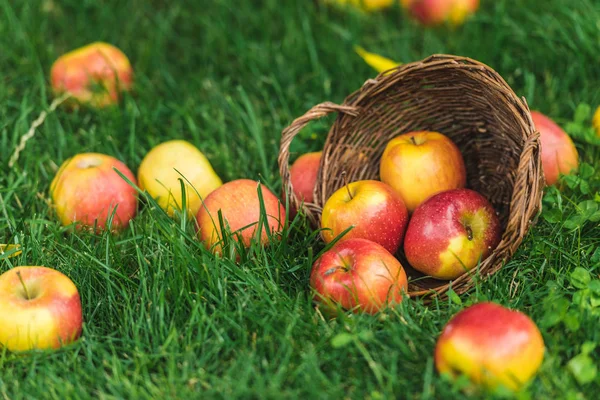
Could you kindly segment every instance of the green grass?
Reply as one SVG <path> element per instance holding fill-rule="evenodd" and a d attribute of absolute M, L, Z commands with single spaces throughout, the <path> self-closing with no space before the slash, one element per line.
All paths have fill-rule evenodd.
<path fill-rule="evenodd" d="M 536 380 L 519 396 L 543 399 L 595 399 L 600 388 L 600 376 L 592 375 L 599 362 L 599 349 L 579 356 L 582 343 L 600 344 L 597 286 L 585 289 L 590 274 L 596 284 L 600 268 L 600 229 L 589 215 L 582 217 L 580 201 L 597 199 L 598 180 L 585 175 L 591 190 L 570 189 L 547 198 L 545 213 L 513 258 L 501 271 L 455 302 L 443 301 L 427 306 L 413 300 L 377 316 L 347 315 L 327 322 L 314 312 L 308 288 L 309 268 L 323 245 L 301 219 L 286 234 L 287 241 L 247 256 L 239 265 L 228 259 L 217 260 L 194 241 L 191 224 L 184 230 L 145 205 L 129 230 L 118 236 L 69 233 L 57 223 L 48 202 L 48 188 L 59 164 L 73 154 L 92 150 L 119 157 L 135 171 L 143 156 L 154 145 L 171 138 L 186 138 L 201 148 L 223 179 L 258 178 L 278 193 L 281 183 L 276 162 L 281 130 L 313 105 L 326 100 L 338 102 L 375 74 L 352 51 L 356 44 L 401 61 L 417 60 L 434 53 L 451 53 L 473 57 L 494 67 L 529 104 L 566 124 L 580 103 L 600 105 L 600 3 L 596 0 L 510 0 L 484 1 L 483 10 L 465 26 L 452 32 L 445 29 L 424 30 L 407 20 L 399 10 L 369 16 L 318 6 L 310 1 L 160 1 L 0 0 L 0 243 L 22 243 L 24 252 L 15 258 L 0 257 L 0 272 L 17 265 L 46 265 L 67 273 L 81 289 L 85 323 L 82 340 L 59 351 L 17 355 L 0 349 L 0 398 L 391 398 L 454 398 L 460 396 L 460 383 L 453 385 L 435 372 L 432 355 L 436 338 L 451 316 L 467 304 L 488 299 L 526 312 L 540 325 L 547 348 L 546 358 Z M 130 56 L 137 75 L 136 91 L 121 107 L 105 110 L 58 111 L 50 115 L 11 169 L 7 160 L 34 119 L 52 102 L 47 78 L 51 64 L 61 53 L 96 40 L 110 41 Z M 312 124 L 294 144 L 295 154 L 321 148 L 331 119 Z M 600 158 L 598 148 L 577 142 L 582 159 L 595 166 Z M 332 339 L 349 332 L 355 339 L 343 347 Z M 569 230 L 562 222 L 579 218 Z"/>

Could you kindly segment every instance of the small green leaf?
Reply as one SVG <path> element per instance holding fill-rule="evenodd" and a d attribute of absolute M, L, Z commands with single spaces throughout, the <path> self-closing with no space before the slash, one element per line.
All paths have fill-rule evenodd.
<path fill-rule="evenodd" d="M 597 247 L 594 252 L 592 256 L 591 257 L 590 261 L 595 264 L 598 263 L 600 263 L 600 247 Z"/>
<path fill-rule="evenodd" d="M 458 305 L 462 305 L 462 301 L 460 297 L 454 290 L 450 288 L 447 292 L 448 296 L 448 297 L 453 303 Z"/>
<path fill-rule="evenodd" d="M 598 203 L 592 200 L 587 200 L 580 202 L 578 205 L 578 211 L 587 218 L 593 214 L 598 210 Z"/>
<path fill-rule="evenodd" d="M 563 177 L 564 181 L 567 185 L 569 188 L 574 189 L 578 186 L 580 185 L 581 179 L 578 177 L 574 175 L 567 175 Z"/>
<path fill-rule="evenodd" d="M 544 304 L 545 313 L 540 322 L 543 327 L 549 328 L 556 325 L 562 321 L 568 310 L 570 303 L 566 298 L 562 297 L 553 297 L 547 299 Z"/>
<path fill-rule="evenodd" d="M 600 295 L 600 280 L 592 280 L 588 285 L 588 289 L 593 293 L 599 295 Z"/>
<path fill-rule="evenodd" d="M 586 354 L 583 353 L 576 356 L 568 362 L 567 366 L 570 371 L 578 382 L 581 385 L 589 383 L 594 381 L 597 375 L 597 367 L 594 363 L 593 359 Z"/>
<path fill-rule="evenodd" d="M 369 342 L 373 340 L 374 339 L 374 335 L 372 331 L 368 330 L 363 330 L 365 331 L 361 331 L 358 335 L 359 339 L 364 342 Z"/>
<path fill-rule="evenodd" d="M 592 222 L 596 222 L 600 221 L 600 211 L 597 211 L 591 215 L 588 219 L 588 220 Z"/>
<path fill-rule="evenodd" d="M 579 188 L 582 194 L 590 194 L 591 191 L 590 186 L 588 181 L 584 180 L 582 180 L 580 184 Z"/>
<path fill-rule="evenodd" d="M 589 300 L 590 300 L 590 305 L 593 309 L 594 308 L 600 307 L 600 296 L 598 295 L 593 295 L 595 296 L 591 296 Z"/>
<path fill-rule="evenodd" d="M 335 348 L 341 348 L 345 347 L 351 343 L 354 339 L 354 337 L 352 334 L 343 332 L 344 333 L 340 333 L 333 337 L 331 341 L 331 345 Z"/>
<path fill-rule="evenodd" d="M 579 289 L 583 289 L 587 288 L 591 280 L 590 272 L 581 267 L 576 267 L 570 275 L 570 282 L 574 287 Z"/>
<path fill-rule="evenodd" d="M 588 289 L 577 290 L 573 295 L 573 301 L 572 299 L 573 304 L 580 306 L 582 306 L 589 300 L 590 296 L 590 290 Z"/>
<path fill-rule="evenodd" d="M 557 208 L 548 208 L 543 212 L 542 216 L 547 222 L 552 223 L 558 223 L 562 221 L 563 217 L 561 210 Z"/>
<path fill-rule="evenodd" d="M 585 125 L 586 125 L 587 121 L 590 117 L 592 111 L 591 106 L 585 103 L 580 103 L 577 107 L 574 114 L 574 122 L 578 124 Z"/>
<path fill-rule="evenodd" d="M 580 227 L 585 221 L 585 219 L 582 215 L 578 214 L 576 214 L 571 216 L 564 222 L 563 227 L 570 230 L 573 229 Z"/>
<path fill-rule="evenodd" d="M 596 343 L 590 341 L 586 341 L 581 347 L 581 353 L 584 354 L 590 354 L 596 347 L 597 346 Z"/>
<path fill-rule="evenodd" d="M 594 167 L 589 164 L 585 163 L 582 163 L 579 167 L 579 176 L 584 179 L 588 179 L 595 175 L 595 171 Z"/>
<path fill-rule="evenodd" d="M 567 328 L 568 329 L 572 332 L 577 331 L 580 327 L 579 314 L 574 311 L 569 311 L 564 317 L 563 322 Z"/>

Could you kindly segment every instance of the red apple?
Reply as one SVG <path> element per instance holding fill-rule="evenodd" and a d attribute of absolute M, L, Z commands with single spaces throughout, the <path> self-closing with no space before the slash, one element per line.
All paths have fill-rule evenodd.
<path fill-rule="evenodd" d="M 466 181 L 466 170 L 463 158 L 459 149 L 449 138 L 438 132 L 422 131 L 403 134 L 391 140 L 387 145 L 383 153 L 380 164 L 380 177 L 382 181 L 390 185 L 403 199 L 409 212 L 413 211 L 425 200 L 435 194 L 448 190 L 465 187 Z"/>
<path fill-rule="evenodd" d="M 487 258 L 499 243 L 501 236 L 501 226 L 495 211 L 492 206 L 483 196 L 476 192 L 468 189 L 456 189 L 437 194 L 418 207 L 413 214 L 407 229 L 404 242 L 404 249 L 406 257 L 411 266 L 425 274 L 438 279 L 454 279 L 477 266 L 478 262 Z"/>
<path fill-rule="evenodd" d="M 290 178 L 295 196 L 301 201 L 308 203 L 314 203 L 314 190 L 317 178 L 322 152 L 312 152 L 300 156 L 292 165 L 290 171 Z"/>
<path fill-rule="evenodd" d="M 79 102 L 88 104 L 97 107 L 104 107 L 118 102 L 122 91 L 129 91 L 133 83 L 133 71 L 127 56 L 117 48 L 107 43 L 96 42 L 65 54 L 56 60 L 51 69 L 51 83 L 53 91 L 58 95 L 67 92 Z"/>
<path fill-rule="evenodd" d="M 475 383 L 490 388 L 502 385 L 510 389 L 519 389 L 533 377 L 541 365 L 544 354 L 544 343 L 539 329 L 529 317 L 518 311 L 512 311 L 497 304 L 487 302 L 474 305 L 456 314 L 445 327 L 437 342 L 435 350 L 435 363 L 439 373 L 447 373 L 454 377 L 463 374 L 467 376 Z"/>
<path fill-rule="evenodd" d="M 356 238 L 368 239 L 381 245 L 393 255 L 401 245 L 408 222 L 408 211 L 401 197 L 388 185 L 382 182 L 371 180 L 364 180 L 351 183 L 337 190 L 327 201 L 323 209 L 321 219 L 322 237 L 327 244 L 332 241 L 349 227 L 354 227 L 343 236 L 341 240 Z"/>
<path fill-rule="evenodd" d="M 577 151 L 570 137 L 552 120 L 538 111 L 532 111 L 531 113 L 534 124 L 540 133 L 542 160 L 542 167 L 547 185 L 554 185 L 558 180 L 560 174 L 568 174 L 578 168 L 579 160 Z"/>
<path fill-rule="evenodd" d="M 328 314 L 336 311 L 336 304 L 347 310 L 359 311 L 374 314 L 387 306 L 400 303 L 407 292 L 408 285 L 407 276 L 400 262 L 382 246 L 374 242 L 364 239 L 349 239 L 335 244 L 332 248 L 317 259 L 313 266 L 310 278 L 310 284 L 315 293 L 314 299 Z"/>
<path fill-rule="evenodd" d="M 111 156 L 95 153 L 81 153 L 63 163 L 52 182 L 50 188 L 50 192 L 56 213 L 64 226 L 77 222 L 77 228 L 85 227 L 103 229 L 107 227 L 107 223 L 113 212 L 115 213 L 111 226 L 112 230 L 120 230 L 128 226 L 130 220 L 135 216 L 137 207 L 137 191 L 125 181 L 113 168 L 117 169 L 132 182 L 136 183 L 135 177 L 125 164 Z"/>
<path fill-rule="evenodd" d="M 199 238 L 209 250 L 220 253 L 223 236 L 218 216 L 220 211 L 226 225 L 232 233 L 241 235 L 242 242 L 245 247 L 250 247 L 252 241 L 256 239 L 261 207 L 258 192 L 259 183 L 255 181 L 246 179 L 241 179 L 226 183 L 209 194 L 200 208 L 196 217 Z M 268 225 L 272 234 L 281 232 L 285 224 L 286 213 L 284 208 L 276 196 L 265 186 L 261 185 L 262 197 L 267 217 L 264 223 Z M 265 225 L 260 235 L 260 242 L 265 245 L 269 240 L 269 235 Z"/>
<path fill-rule="evenodd" d="M 55 349 L 73 342 L 80 336 L 82 328 L 82 312 L 79 294 L 77 288 L 69 278 L 60 272 L 49 268 L 37 266 L 25 266 L 13 268 L 0 275 L 0 348 L 4 347 L 11 351 L 24 351 L 34 349 Z"/>
<path fill-rule="evenodd" d="M 476 12 L 479 7 L 479 0 L 403 0 L 402 4 L 414 18 L 424 25 L 437 25 L 448 22 L 452 25 L 459 25 L 463 23 L 467 17 Z"/>

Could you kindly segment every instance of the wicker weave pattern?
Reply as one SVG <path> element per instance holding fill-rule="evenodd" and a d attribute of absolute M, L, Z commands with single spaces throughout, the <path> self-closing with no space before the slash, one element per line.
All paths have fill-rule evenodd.
<path fill-rule="evenodd" d="M 467 186 L 481 193 L 491 201 L 498 213 L 504 229 L 502 240 L 497 248 L 480 266 L 480 276 L 485 277 L 495 272 L 514 254 L 539 212 L 544 184 L 541 166 L 539 135 L 535 130 L 526 101 L 519 98 L 499 75 L 486 65 L 467 58 L 447 55 L 434 55 L 422 61 L 401 66 L 367 81 L 360 90 L 352 94 L 340 105 L 327 102 L 315 106 L 283 131 L 280 148 L 279 165 L 285 192 L 290 193 L 290 204 L 300 208 L 300 202 L 293 194 L 289 173 L 289 147 L 296 134 L 311 121 L 335 112 L 338 116 L 329 133 L 325 144 L 315 191 L 315 204 L 304 204 L 304 210 L 314 226 L 318 226 L 323 205 L 330 195 L 344 184 L 341 175 L 344 171 L 349 182 L 366 179 L 379 179 L 379 162 L 387 142 L 396 136 L 409 131 L 426 130 L 438 131 L 450 137 L 461 150 L 467 167 Z M 420 278 L 420 274 L 410 268 L 399 254 L 411 279 L 410 296 L 443 295 L 449 287 L 449 282 Z M 463 293 L 474 284 L 474 274 L 466 274 L 451 282 L 456 293 Z"/>

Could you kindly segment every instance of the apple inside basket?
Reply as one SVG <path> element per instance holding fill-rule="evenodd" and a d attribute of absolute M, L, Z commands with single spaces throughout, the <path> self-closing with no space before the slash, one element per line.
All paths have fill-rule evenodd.
<path fill-rule="evenodd" d="M 541 167 L 539 135 L 534 126 L 529 109 L 524 99 L 520 99 L 497 73 L 488 66 L 468 58 L 446 55 L 434 55 L 422 61 L 404 65 L 367 81 L 361 89 L 347 97 L 343 104 L 323 103 L 314 107 L 284 130 L 282 134 L 279 163 L 284 189 L 289 194 L 291 206 L 298 207 L 303 203 L 293 193 L 289 170 L 289 148 L 294 137 L 311 121 L 333 113 L 338 114 L 325 142 L 314 194 L 314 202 L 302 204 L 304 211 L 315 227 L 319 226 L 322 209 L 327 199 L 347 182 L 370 179 L 378 180 L 381 157 L 388 142 L 402 133 L 427 130 L 440 132 L 449 137 L 460 149 L 466 166 L 467 188 L 477 191 L 490 201 L 498 215 L 502 229 L 502 238 L 495 250 L 473 271 L 450 282 L 427 278 L 410 267 L 401 251 L 397 254 L 409 276 L 409 296 L 423 296 L 444 295 L 450 286 L 458 293 L 463 293 L 473 286 L 475 272 L 484 278 L 497 271 L 515 252 L 535 220 L 540 209 L 544 181 Z"/>

